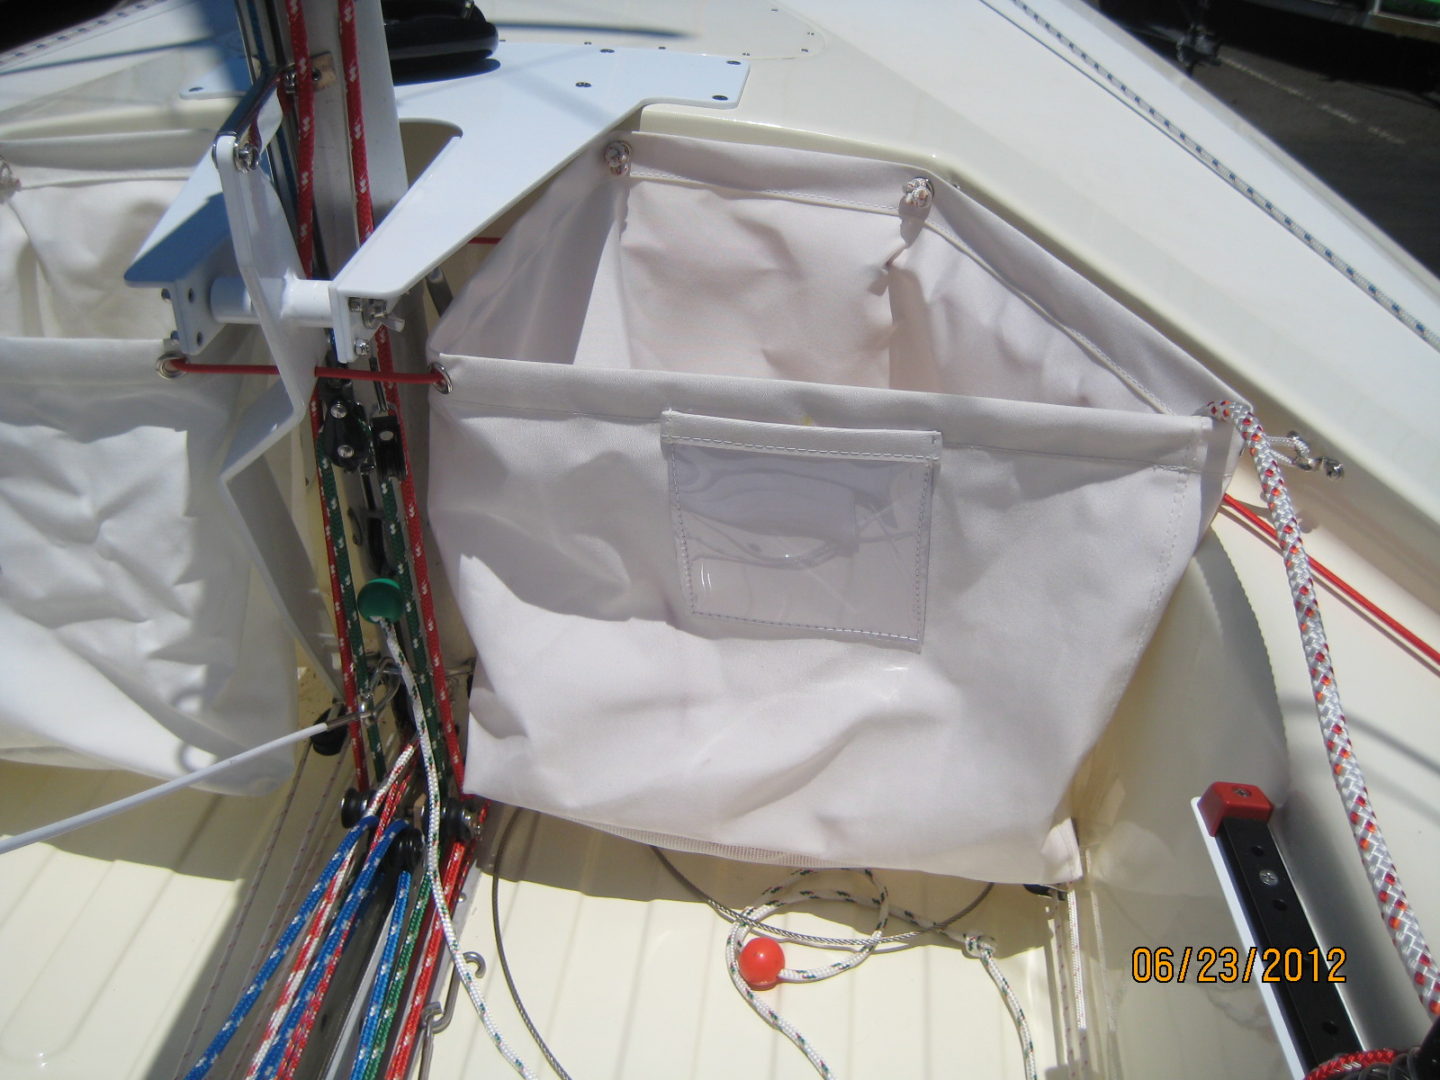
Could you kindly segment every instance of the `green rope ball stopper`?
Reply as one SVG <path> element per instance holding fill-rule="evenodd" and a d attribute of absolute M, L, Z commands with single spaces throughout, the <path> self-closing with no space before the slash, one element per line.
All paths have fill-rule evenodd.
<path fill-rule="evenodd" d="M 398 583 L 388 578 L 376 578 L 368 583 L 360 590 L 357 600 L 357 605 L 361 616 L 374 623 L 387 622 L 398 622 L 404 614 L 404 595 Z"/>

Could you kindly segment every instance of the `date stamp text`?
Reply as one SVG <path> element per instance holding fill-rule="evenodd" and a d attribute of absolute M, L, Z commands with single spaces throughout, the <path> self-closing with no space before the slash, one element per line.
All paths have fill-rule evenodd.
<path fill-rule="evenodd" d="M 1253 981 L 1262 983 L 1345 982 L 1346 950 L 1342 947 L 1322 949 L 1235 947 L 1185 946 L 1181 948 L 1141 946 L 1134 949 L 1132 955 L 1132 979 L 1138 983 L 1248 983 Z"/>

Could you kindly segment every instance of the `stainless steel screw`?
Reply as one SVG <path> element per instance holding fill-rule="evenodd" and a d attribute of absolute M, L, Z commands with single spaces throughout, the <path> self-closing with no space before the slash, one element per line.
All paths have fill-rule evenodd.
<path fill-rule="evenodd" d="M 258 166 L 260 158 L 260 147 L 253 142 L 248 141 L 235 144 L 233 155 L 235 164 L 240 170 L 248 172 L 253 170 Z"/>

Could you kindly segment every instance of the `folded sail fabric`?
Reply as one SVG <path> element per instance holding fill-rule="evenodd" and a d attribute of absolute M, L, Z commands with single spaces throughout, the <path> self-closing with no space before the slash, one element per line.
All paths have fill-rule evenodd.
<path fill-rule="evenodd" d="M 453 389 L 433 397 L 430 520 L 487 677 L 474 691 L 466 779 L 470 790 L 664 845 L 760 861 L 909 868 L 1006 881 L 1063 880 L 1080 872 L 1065 796 L 1073 773 L 1100 733 L 1219 499 L 1234 459 L 1234 436 L 1195 412 L 1226 390 L 1192 358 L 1007 224 L 944 182 L 906 166 L 806 152 L 626 134 L 626 155 L 594 150 L 564 170 L 462 293 L 431 337 Z"/>
<path fill-rule="evenodd" d="M 0 756 L 45 764 L 122 768 L 168 779 L 294 730 L 294 650 L 257 578 L 221 496 L 219 473 L 242 385 L 224 376 L 195 376 L 168 382 L 155 373 L 159 341 L 0 338 L 0 642 L 0 683 Z M 288 753 L 226 773 L 210 787 L 227 792 L 256 792 L 282 780 L 293 766 Z"/>

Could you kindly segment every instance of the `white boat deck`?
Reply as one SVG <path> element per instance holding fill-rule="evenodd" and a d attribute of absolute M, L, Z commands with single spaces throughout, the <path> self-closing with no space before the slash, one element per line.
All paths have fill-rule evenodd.
<path fill-rule="evenodd" d="M 0 881 L 0 952 L 7 973 L 0 991 L 0 1076 L 84 1077 L 151 1078 L 178 1076 L 185 1047 L 193 1058 L 223 1020 L 247 977 L 294 858 L 293 849 L 334 767 L 312 755 L 290 822 L 259 884 L 248 922 L 226 964 L 231 919 L 256 883 L 256 869 L 284 795 L 254 801 L 185 793 L 120 820 L 15 854 Z M 814 1073 L 803 1056 L 757 1018 L 732 987 L 724 965 L 727 923 L 680 887 L 649 848 L 569 823 L 524 814 L 512 831 L 499 882 L 500 925 L 513 976 L 532 1018 L 567 1071 L 578 1077 L 804 1077 Z M 1019 1042 L 1000 996 L 982 967 L 954 943 L 928 943 L 871 958 L 858 969 L 821 983 L 785 986 L 767 996 L 843 1076 L 947 1076 L 962 1062 L 981 1076 L 1022 1077 Z M 1050 921 L 1061 906 L 1013 886 L 1001 886 L 955 928 L 994 937 L 1000 966 L 1027 1011 L 1042 1073 L 1062 1061 L 1054 1011 L 1059 982 Z M 21 831 L 56 809 L 78 811 L 146 785 L 128 776 L 5 764 L 0 814 L 5 830 Z M 491 877 L 473 878 L 461 942 L 489 962 L 483 989 L 498 1026 L 527 1063 L 543 1068 L 507 991 L 496 956 L 491 914 Z M 432 1077 L 511 1075 L 461 993 L 452 1027 L 436 1040 Z M 674 861 L 697 884 L 726 905 L 745 907 L 785 875 L 780 869 L 677 854 Z M 977 897 L 981 883 L 891 871 L 880 875 L 896 904 L 937 919 L 956 912 Z M 776 921 L 792 929 L 843 937 L 870 933 L 869 911 L 831 903 L 819 913 L 788 912 Z M 786 955 L 797 967 L 829 964 L 836 954 L 792 946 Z M 864 888 L 859 876 L 838 872 L 818 878 L 817 887 Z M 331 798 L 321 828 L 328 848 L 339 836 Z M 221 978 L 197 1039 L 191 1036 L 217 973 Z M 897 918 L 888 932 L 908 929 Z"/>
<path fill-rule="evenodd" d="M 1293 482 L 1315 553 L 1431 642 L 1439 641 L 1433 429 L 1439 367 L 1431 351 L 1344 280 L 1257 212 L 1231 213 L 1233 194 L 1197 163 L 1171 171 L 1179 149 L 1126 110 L 1107 111 L 1106 92 L 997 14 L 968 27 L 965 7 L 933 17 L 924 56 L 902 54 L 915 29 L 836 3 L 824 27 L 765 5 L 735 5 L 723 30 L 704 26 L 702 6 L 631 6 L 631 29 L 606 36 L 572 25 L 528 28 L 527 36 L 621 45 L 668 40 L 721 54 L 749 52 L 754 68 L 746 99 L 727 120 L 662 107 L 641 117 L 644 128 L 823 146 L 926 163 L 997 205 L 1210 358 L 1283 430 L 1292 416 L 1351 465 L 1351 477 L 1334 485 L 1312 476 Z M 1399 1046 L 1417 1039 L 1424 1021 L 1369 897 L 1324 761 L 1278 556 L 1223 516 L 1191 565 L 1113 724 L 1073 789 L 1076 821 L 1089 861 L 1081 902 L 1090 1067 L 1080 1060 L 1056 906 L 1015 886 L 1001 886 L 960 926 L 995 938 L 1000 965 L 1027 1011 L 1042 1077 L 1141 1077 L 1183 1075 L 1285 1076 L 1254 986 L 1135 983 L 1129 961 L 1136 946 L 1228 945 L 1235 937 L 1187 805 L 1213 779 L 1258 781 L 1280 805 L 1276 826 L 1322 943 L 1347 948 L 1347 1001 L 1368 1044 Z M 285 792 L 258 799 L 188 793 L 0 860 L 0 1077 L 171 1079 L 220 1024 L 272 930 L 299 843 L 318 809 L 324 850 L 339 838 L 329 764 L 313 758 L 266 873 L 257 871 Z M 515 979 L 537 1024 L 574 1077 L 807 1077 L 813 1072 L 801 1055 L 751 1013 L 724 972 L 725 922 L 675 884 L 649 849 L 564 822 L 520 821 L 499 869 L 500 924 Z M 872 960 L 826 983 L 785 987 L 771 996 L 844 1077 L 1023 1076 L 1015 1029 L 983 968 L 952 945 L 932 943 Z M 1325 595 L 1325 615 L 1369 787 L 1421 921 L 1440 933 L 1437 672 L 1349 606 Z M 1417 311 L 1440 309 L 1433 285 L 1304 177 L 1296 181 L 1238 120 L 1208 118 L 1224 158 L 1251 146 L 1241 163 L 1293 197 L 1370 272 L 1404 284 Z M 149 786 L 135 776 L 0 762 L 0 834 L 15 834 Z M 500 1027 L 528 1063 L 544 1073 L 495 964 L 488 873 L 474 885 L 462 941 L 490 962 L 483 988 Z M 437 1040 L 432 1077 L 510 1075 L 462 999 L 452 1028 Z M 783 872 L 682 854 L 676 862 L 727 905 L 748 905 Z M 884 872 L 896 902 L 938 919 L 968 903 L 978 883 Z M 1176 110 L 1199 92 L 1143 65 L 1136 85 Z M 103 131 L 111 103 L 93 102 L 65 122 Z M 34 88 L 18 78 L 0 86 L 0 106 L 18 108 Z M 822 913 L 841 934 L 867 928 L 847 907 Z M 997 83 L 1019 77 L 1044 96 L 1004 97 Z M 42 90 L 64 86 L 66 70 L 36 67 Z M 215 108 L 190 103 L 195 129 L 213 125 Z M 231 922 L 253 891 L 249 914 L 231 950 Z M 1355 310 L 1338 332 L 1324 312 Z M 1235 492 L 1253 504 L 1254 483 L 1242 476 Z M 815 927 L 820 915 L 783 917 Z"/>

